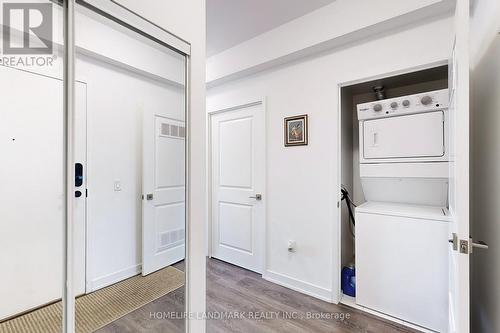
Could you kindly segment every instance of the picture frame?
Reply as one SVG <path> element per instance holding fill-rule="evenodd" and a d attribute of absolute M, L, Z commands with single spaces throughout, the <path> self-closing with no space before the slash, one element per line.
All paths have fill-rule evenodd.
<path fill-rule="evenodd" d="M 308 145 L 308 114 L 304 114 L 300 115 L 289 117 L 284 118 L 284 143 L 285 147 L 294 146 L 299 146 Z"/>

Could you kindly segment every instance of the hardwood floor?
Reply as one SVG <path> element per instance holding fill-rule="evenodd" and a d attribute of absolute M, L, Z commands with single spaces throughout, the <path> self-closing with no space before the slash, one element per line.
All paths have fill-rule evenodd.
<path fill-rule="evenodd" d="M 207 333 L 236 332 L 246 333 L 263 332 L 284 332 L 288 333 L 301 332 L 378 332 L 418 332 L 346 306 L 331 304 L 299 293 L 264 280 L 257 274 L 215 259 L 208 259 L 207 264 L 207 312 L 215 316 L 226 314 L 226 318 L 207 319 Z M 155 332 L 184 332 L 184 319 L 166 319 L 163 314 L 173 312 L 184 313 L 184 288 L 180 288 L 114 322 L 97 332 L 102 333 Z M 183 264 L 179 263 L 176 267 L 183 270 Z M 244 318 L 236 318 L 238 312 Z"/>

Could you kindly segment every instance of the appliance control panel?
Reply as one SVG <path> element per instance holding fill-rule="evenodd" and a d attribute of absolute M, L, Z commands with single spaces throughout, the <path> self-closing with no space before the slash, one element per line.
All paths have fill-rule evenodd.
<path fill-rule="evenodd" d="M 449 105 L 449 100 L 448 89 L 444 89 L 434 91 L 406 96 L 382 100 L 360 104 L 357 105 L 358 120 L 362 120 L 388 117 L 419 113 L 445 109 L 447 109 Z"/>

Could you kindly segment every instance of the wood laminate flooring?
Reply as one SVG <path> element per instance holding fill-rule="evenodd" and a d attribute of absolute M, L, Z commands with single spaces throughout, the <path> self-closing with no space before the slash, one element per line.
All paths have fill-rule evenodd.
<path fill-rule="evenodd" d="M 363 332 L 389 333 L 394 332 L 418 332 L 405 327 L 379 318 L 347 306 L 331 304 L 280 286 L 262 279 L 260 275 L 230 264 L 214 259 L 207 259 L 207 310 L 215 319 L 207 319 L 207 333 L 233 332 L 250 333 L 281 332 L 285 333 L 304 332 L 312 333 Z M 184 286 L 121 318 L 98 331 L 100 333 L 135 333 L 146 332 L 171 333 L 184 332 L 185 324 L 184 319 L 166 318 L 173 312 L 178 313 L 177 318 L 181 318 L 184 311 Z M 182 270 L 184 266 L 182 262 L 173 266 Z"/>

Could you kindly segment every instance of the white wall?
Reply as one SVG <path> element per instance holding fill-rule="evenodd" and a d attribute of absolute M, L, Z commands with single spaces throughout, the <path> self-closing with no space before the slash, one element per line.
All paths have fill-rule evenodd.
<path fill-rule="evenodd" d="M 375 38 L 365 40 L 284 65 L 243 78 L 213 87 L 208 92 L 208 109 L 215 109 L 218 105 L 235 103 L 256 96 L 267 96 L 267 189 L 268 195 L 267 208 L 267 263 L 264 276 L 272 276 L 276 281 L 321 298 L 336 301 L 338 296 L 339 268 L 337 262 L 339 253 L 337 200 L 339 191 L 338 176 L 338 83 L 360 79 L 448 59 L 452 42 L 452 19 L 445 17 L 407 26 L 391 34 L 387 33 Z M 309 146 L 285 148 L 283 144 L 282 122 L 284 117 L 304 113 L 309 114 Z M 290 238 L 297 241 L 297 251 L 291 255 L 287 250 L 287 242 Z M 257 51 L 271 46 L 259 45 Z M 286 38 L 295 38 L 291 32 Z"/>
<path fill-rule="evenodd" d="M 500 2 L 494 0 L 476 1 L 472 12 L 471 29 L 472 62 L 471 81 L 471 204 L 471 223 L 472 237 L 476 240 L 484 240 L 491 247 L 487 250 L 475 250 L 471 258 L 471 332 L 491 333 L 500 331 L 500 286 L 498 282 L 500 278 L 500 225 L 499 221 L 500 209 L 498 202 L 500 195 L 500 137 L 498 129 L 500 122 L 500 34 Z"/>
<path fill-rule="evenodd" d="M 187 292 L 188 310 L 193 313 L 204 312 L 205 306 L 205 223 L 207 218 L 206 201 L 206 133 L 205 92 L 205 0 L 150 0 L 146 1 L 136 0 L 118 0 L 118 2 L 126 6 L 165 29 L 191 43 L 190 94 L 189 98 L 190 116 L 190 136 L 191 142 L 189 152 L 190 168 L 189 173 L 190 181 L 188 241 Z M 189 320 L 188 328 L 192 332 L 205 332 L 205 320 Z"/>

